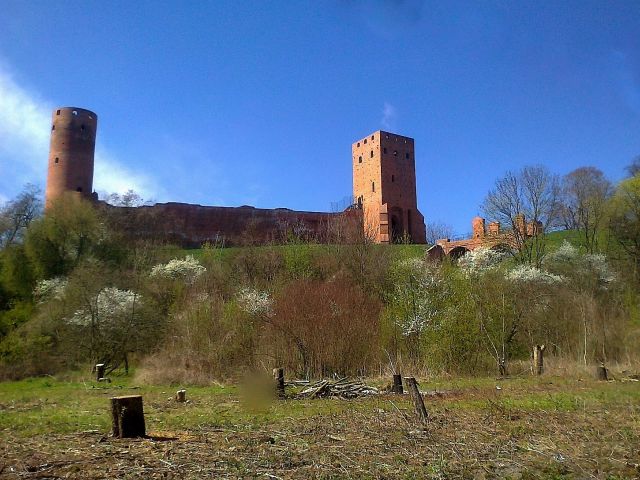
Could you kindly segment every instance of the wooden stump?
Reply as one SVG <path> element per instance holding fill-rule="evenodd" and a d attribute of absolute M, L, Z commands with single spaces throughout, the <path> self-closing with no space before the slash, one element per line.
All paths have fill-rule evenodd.
<path fill-rule="evenodd" d="M 101 381 L 105 376 L 105 372 L 106 368 L 105 364 L 101 363 L 95 365 L 96 381 Z"/>
<path fill-rule="evenodd" d="M 273 368 L 273 376 L 276 381 L 276 393 L 279 398 L 284 398 L 285 394 L 285 389 L 284 368 Z"/>
<path fill-rule="evenodd" d="M 405 383 L 414 405 L 415 410 L 419 423 L 426 424 L 428 418 L 428 414 L 426 409 L 424 403 L 422 396 L 419 391 L 417 382 L 414 377 L 404 377 Z"/>
<path fill-rule="evenodd" d="M 176 401 L 182 403 L 186 402 L 186 390 L 183 389 L 176 392 Z"/>
<path fill-rule="evenodd" d="M 142 396 L 124 396 L 111 398 L 111 404 L 113 433 L 114 437 L 123 438 L 143 437 L 146 435 Z"/>
<path fill-rule="evenodd" d="M 403 389 L 402 378 L 400 374 L 393 374 L 393 382 L 391 390 L 392 393 L 399 394 L 403 394 Z"/>
<path fill-rule="evenodd" d="M 601 363 L 596 369 L 596 378 L 599 380 L 604 381 L 608 381 L 608 372 L 606 368 L 604 363 Z"/>
<path fill-rule="evenodd" d="M 544 358 L 543 356 L 545 348 L 545 345 L 535 345 L 533 349 L 533 375 L 541 375 L 544 370 Z"/>

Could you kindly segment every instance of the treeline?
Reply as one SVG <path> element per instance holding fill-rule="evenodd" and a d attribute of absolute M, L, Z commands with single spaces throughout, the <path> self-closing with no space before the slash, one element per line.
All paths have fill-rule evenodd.
<path fill-rule="evenodd" d="M 518 214 L 543 225 L 546 231 L 571 229 L 573 243 L 554 242 L 562 233 L 518 238 L 514 251 L 477 250 L 454 262 L 433 263 L 425 255 L 425 248 L 411 245 L 378 246 L 364 235 L 347 243 L 321 245 L 305 242 L 291 232 L 285 245 L 225 249 L 211 244 L 192 252 L 124 235 L 117 209 L 100 209 L 75 197 L 61 198 L 43 217 L 40 193 L 30 188 L 0 208 L 0 378 L 11 378 L 54 373 L 105 362 L 109 370 L 134 368 L 150 381 L 206 382 L 235 377 L 247 371 L 282 366 L 299 376 L 372 375 L 391 370 L 419 369 L 426 373 L 513 373 L 517 361 L 527 360 L 534 345 L 546 345 L 549 354 L 577 364 L 600 362 L 637 362 L 639 354 L 638 277 L 640 262 L 640 176 L 636 170 L 615 187 L 595 168 L 582 168 L 558 179 L 542 167 L 529 167 L 499 179 L 482 206 L 487 216 L 516 232 Z"/>

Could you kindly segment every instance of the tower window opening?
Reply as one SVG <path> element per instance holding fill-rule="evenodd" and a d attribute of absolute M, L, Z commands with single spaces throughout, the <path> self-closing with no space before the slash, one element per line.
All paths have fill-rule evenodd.
<path fill-rule="evenodd" d="M 54 163 L 57 164 L 59 163 L 59 158 L 57 157 L 55 157 Z"/>
<path fill-rule="evenodd" d="M 76 190 L 77 192 L 81 192 L 83 191 L 82 187 L 77 187 Z"/>
<path fill-rule="evenodd" d="M 54 131 L 55 129 L 55 125 L 52 125 L 52 126 L 51 130 Z"/>
<path fill-rule="evenodd" d="M 83 125 L 81 125 L 80 130 L 83 131 L 85 130 L 85 126 Z"/>
<path fill-rule="evenodd" d="M 367 144 L 367 139 L 364 139 L 363 143 L 366 144 Z"/>
<path fill-rule="evenodd" d="M 389 135 L 385 135 L 385 139 L 389 139 Z"/>
<path fill-rule="evenodd" d="M 73 110 L 72 113 L 75 117 L 76 116 L 78 115 L 78 112 L 75 110 Z"/>
<path fill-rule="evenodd" d="M 396 156 L 398 155 L 398 151 L 396 150 L 394 150 L 393 155 Z"/>
<path fill-rule="evenodd" d="M 360 142 L 358 142 L 357 145 L 357 147 L 360 147 Z"/>
<path fill-rule="evenodd" d="M 410 157 L 409 153 L 405 153 L 405 158 L 407 159 L 411 158 Z"/>
<path fill-rule="evenodd" d="M 375 182 L 372 182 L 372 192 L 375 192 Z"/>
<path fill-rule="evenodd" d="M 374 140 L 374 136 L 372 134 L 371 139 L 372 140 Z"/>
<path fill-rule="evenodd" d="M 395 178 L 393 174 L 392 173 L 391 179 L 392 183 L 395 181 Z"/>
<path fill-rule="evenodd" d="M 60 111 L 59 108 L 56 112 L 56 115 L 60 115 Z"/>
<path fill-rule="evenodd" d="M 361 162 L 362 164 L 362 156 L 359 156 L 359 160 L 358 158 L 360 164 Z"/>
<path fill-rule="evenodd" d="M 373 158 L 374 154 L 373 150 L 371 150 L 370 155 L 371 158 Z"/>
<path fill-rule="evenodd" d="M 383 149 L 383 153 L 386 154 L 387 153 L 387 149 L 385 146 Z"/>
<path fill-rule="evenodd" d="M 405 145 L 407 142 L 407 141 L 405 138 L 404 141 Z"/>

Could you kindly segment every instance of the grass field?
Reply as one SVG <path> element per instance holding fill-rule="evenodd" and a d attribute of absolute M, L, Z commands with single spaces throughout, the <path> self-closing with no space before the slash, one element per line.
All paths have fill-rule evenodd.
<path fill-rule="evenodd" d="M 178 386 L 137 386 L 129 379 L 116 377 L 111 385 L 90 381 L 41 378 L 0 384 L 0 478 L 408 478 L 638 478 L 640 474 L 640 384 L 620 374 L 611 382 L 598 382 L 589 378 L 533 377 L 525 376 L 501 380 L 491 378 L 425 381 L 421 384 L 430 418 L 426 426 L 417 425 L 408 396 L 381 395 L 351 400 L 328 399 L 302 400 L 289 399 L 260 404 L 248 404 L 236 386 L 188 387 L 189 404 L 177 404 L 172 397 Z M 147 439 L 119 440 L 110 437 L 109 397 L 128 394 L 143 394 L 148 435 Z"/>

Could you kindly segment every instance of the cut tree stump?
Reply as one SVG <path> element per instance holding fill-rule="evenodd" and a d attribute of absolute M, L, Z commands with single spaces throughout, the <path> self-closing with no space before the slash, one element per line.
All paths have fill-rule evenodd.
<path fill-rule="evenodd" d="M 604 381 L 608 381 L 608 373 L 607 368 L 606 368 L 604 363 L 601 363 L 596 369 L 596 378 L 599 380 Z"/>
<path fill-rule="evenodd" d="M 403 389 L 402 378 L 400 374 L 393 374 L 393 382 L 391 390 L 392 393 L 399 394 L 403 394 Z"/>
<path fill-rule="evenodd" d="M 424 404 L 423 398 L 419 391 L 417 382 L 414 377 L 404 377 L 405 383 L 410 395 L 413 402 L 416 414 L 420 423 L 427 424 L 428 414 Z"/>
<path fill-rule="evenodd" d="M 186 390 L 182 389 L 183 390 L 178 390 L 176 393 L 176 401 L 182 403 L 186 402 Z"/>
<path fill-rule="evenodd" d="M 284 368 L 273 368 L 273 376 L 276 381 L 276 393 L 279 398 L 284 398 L 285 394 L 285 389 Z"/>
<path fill-rule="evenodd" d="M 535 345 L 533 349 L 533 375 L 541 375 L 544 371 L 544 355 L 545 345 Z"/>
<path fill-rule="evenodd" d="M 113 433 L 114 437 L 121 438 L 125 438 L 144 437 L 146 433 L 142 396 L 137 395 L 135 396 L 123 396 L 111 398 L 111 404 Z"/>
<path fill-rule="evenodd" d="M 105 378 L 105 371 L 106 367 L 104 363 L 100 363 L 95 365 L 96 379 L 96 381 L 101 381 L 101 379 Z"/>

